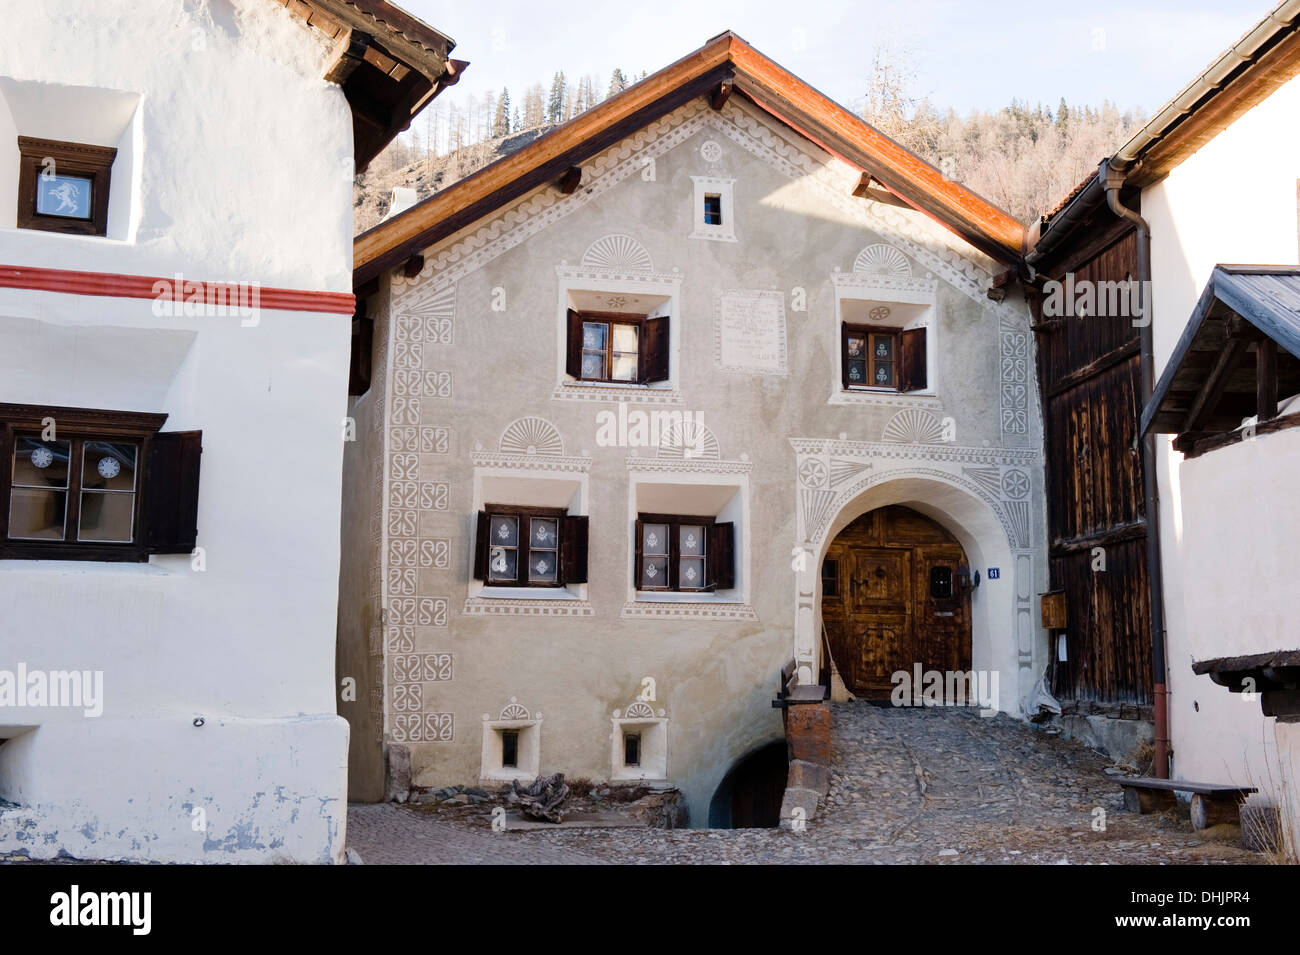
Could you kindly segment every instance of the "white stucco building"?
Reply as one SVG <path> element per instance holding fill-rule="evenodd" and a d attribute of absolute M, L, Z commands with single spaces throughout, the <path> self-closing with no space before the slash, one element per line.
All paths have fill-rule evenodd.
<path fill-rule="evenodd" d="M 0 505 L 0 852 L 194 862 L 338 862 L 344 849 L 348 727 L 336 713 L 334 655 L 338 582 L 340 490 L 349 359 L 353 174 L 455 75 L 448 39 L 383 2 L 235 0 L 63 0 L 37 4 L 2 0 L 0 12 Z M 353 83 L 365 85 L 383 121 L 348 103 Z"/>

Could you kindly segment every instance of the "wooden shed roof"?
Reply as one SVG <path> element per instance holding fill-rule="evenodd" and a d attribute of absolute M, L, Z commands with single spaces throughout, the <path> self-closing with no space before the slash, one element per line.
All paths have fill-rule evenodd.
<path fill-rule="evenodd" d="M 1258 414 L 1259 377 L 1256 358 L 1262 342 L 1270 339 L 1276 346 L 1276 383 L 1269 386 L 1276 397 L 1300 394 L 1300 266 L 1219 265 L 1215 268 L 1141 418 L 1141 433 L 1209 434 L 1236 430 L 1245 418 Z"/>
<path fill-rule="evenodd" d="M 1023 226 L 1009 215 L 945 176 L 941 172 L 775 63 L 729 31 L 714 38 L 698 50 L 574 118 L 524 148 L 501 159 L 355 238 L 354 285 L 358 286 L 542 184 L 560 178 L 583 161 L 696 96 L 709 95 L 716 109 L 733 93 L 746 98 L 812 142 L 861 170 L 865 176 L 857 194 L 883 194 L 924 212 L 998 262 L 1018 263 Z"/>

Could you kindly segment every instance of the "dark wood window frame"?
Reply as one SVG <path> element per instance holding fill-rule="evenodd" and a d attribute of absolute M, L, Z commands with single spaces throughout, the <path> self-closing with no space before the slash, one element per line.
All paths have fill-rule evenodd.
<path fill-rule="evenodd" d="M 634 524 L 634 585 L 637 591 L 649 593 L 706 593 L 735 588 L 735 564 L 734 523 L 720 522 L 713 516 L 641 513 Z M 680 580 L 681 551 L 680 530 L 682 525 L 699 525 L 705 527 L 704 556 L 704 584 L 700 587 L 682 587 Z M 668 525 L 668 582 L 666 586 L 647 585 L 644 579 L 644 527 L 648 524 Z"/>
<path fill-rule="evenodd" d="M 718 193 L 707 193 L 704 197 L 703 222 L 708 226 L 723 226 L 723 213 L 722 196 Z"/>
<path fill-rule="evenodd" d="M 841 600 L 840 573 L 840 561 L 836 558 L 824 558 L 821 569 L 822 593 L 824 599 Z"/>
<path fill-rule="evenodd" d="M 191 553 L 196 541 L 198 470 L 202 432 L 160 432 L 168 416 L 161 414 L 0 403 L 0 559 L 86 560 L 91 561 L 146 561 L 151 554 Z M 18 438 L 29 437 L 40 440 L 50 419 L 54 424 L 56 441 L 70 441 L 69 471 L 64 504 L 64 538 L 54 542 L 9 537 L 15 456 Z M 83 446 L 88 440 L 135 444 L 137 448 L 131 541 L 121 543 L 77 541 L 79 514 L 83 489 Z"/>
<path fill-rule="evenodd" d="M 625 767 L 639 767 L 642 762 L 642 733 L 635 731 L 623 731 L 623 761 Z"/>
<path fill-rule="evenodd" d="M 111 180 L 111 171 L 117 152 L 115 148 L 18 136 L 17 140 L 20 156 L 17 220 L 18 228 L 79 235 L 106 236 Z M 91 189 L 89 216 L 85 218 L 73 218 L 37 212 L 38 188 L 42 175 L 54 175 L 89 179 Z"/>
<path fill-rule="evenodd" d="M 483 511 L 478 512 L 473 575 L 488 588 L 534 588 L 552 590 L 587 581 L 587 563 L 588 517 L 571 515 L 563 508 L 486 504 Z M 531 546 L 531 523 L 526 536 L 522 531 L 524 522 L 536 518 L 556 520 L 557 538 L 555 548 L 545 548 L 546 552 L 556 554 L 556 581 L 530 581 L 528 570 L 533 550 Z M 516 576 L 510 580 L 490 579 L 490 530 L 492 517 L 516 517 L 519 521 L 516 527 Z"/>
<path fill-rule="evenodd" d="M 670 320 L 669 316 L 652 316 L 600 311 L 580 311 L 570 308 L 567 313 L 566 348 L 566 373 L 578 381 L 601 384 L 630 385 L 645 385 L 668 380 Z M 636 328 L 638 338 L 637 373 L 635 379 L 618 379 L 612 377 L 614 355 L 613 328 L 616 324 Z M 597 350 L 584 348 L 584 327 L 586 323 L 605 324 L 607 328 L 603 350 L 605 374 L 601 377 L 585 377 L 582 373 L 582 356 Z"/>
<path fill-rule="evenodd" d="M 869 392 L 906 393 L 926 389 L 928 380 L 927 367 L 927 325 L 905 329 L 898 327 L 841 322 L 840 359 L 842 385 L 845 390 Z M 850 378 L 851 361 L 862 361 L 868 380 L 855 381 Z M 850 355 L 850 338 L 866 338 L 866 348 L 862 355 Z M 888 366 L 890 377 L 889 384 L 876 384 L 875 370 L 878 364 Z M 890 341 L 888 358 L 877 358 L 874 353 L 878 341 Z"/>

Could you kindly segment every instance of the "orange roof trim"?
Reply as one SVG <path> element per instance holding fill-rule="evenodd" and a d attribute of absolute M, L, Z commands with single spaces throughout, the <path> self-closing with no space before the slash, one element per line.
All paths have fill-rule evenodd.
<path fill-rule="evenodd" d="M 809 140 L 863 171 L 913 208 L 923 212 L 995 260 L 1010 265 L 1019 263 L 1023 226 L 1019 221 L 969 190 L 943 176 L 941 172 L 754 49 L 730 31 L 712 39 L 705 46 L 516 151 L 355 238 L 354 244 L 354 285 L 360 285 L 544 183 L 561 177 L 567 170 L 695 97 L 726 90 L 745 97 Z"/>

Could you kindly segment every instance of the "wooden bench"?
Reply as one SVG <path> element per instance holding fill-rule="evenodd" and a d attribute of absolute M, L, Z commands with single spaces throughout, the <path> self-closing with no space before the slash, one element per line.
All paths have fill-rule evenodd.
<path fill-rule="evenodd" d="M 1191 792 L 1191 818 L 1194 829 L 1200 830 L 1216 824 L 1239 821 L 1239 807 L 1247 795 L 1256 792 L 1256 788 L 1147 777 L 1130 777 L 1117 780 L 1124 790 L 1125 809 L 1143 814 L 1172 807 L 1177 801 L 1175 792 Z"/>

